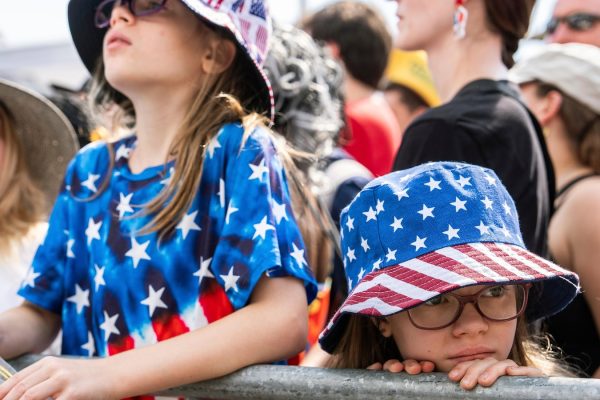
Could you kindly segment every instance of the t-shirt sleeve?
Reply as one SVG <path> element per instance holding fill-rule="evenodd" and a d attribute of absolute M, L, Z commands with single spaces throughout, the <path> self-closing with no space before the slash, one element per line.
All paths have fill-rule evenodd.
<path fill-rule="evenodd" d="M 477 165 L 484 165 L 484 159 L 481 147 L 468 133 L 465 129 L 458 124 L 442 120 L 425 119 L 414 123 L 407 128 L 401 145 L 394 162 L 393 170 L 401 170 L 413 167 L 427 162 L 440 161 L 453 161 L 464 162 Z"/>
<path fill-rule="evenodd" d="M 222 286 L 235 309 L 239 309 L 247 304 L 256 284 L 264 274 L 270 278 L 290 276 L 303 281 L 306 290 L 309 304 L 316 295 L 317 286 L 306 259 L 303 240 L 292 210 L 287 180 L 281 160 L 277 153 L 270 137 L 265 131 L 257 130 L 237 144 L 237 148 L 231 148 L 227 153 L 232 155 L 226 160 L 224 177 L 221 184 L 225 193 L 223 197 L 225 209 L 223 227 L 214 253 L 212 265 L 216 278 Z"/>
<path fill-rule="evenodd" d="M 74 161 L 72 161 L 67 170 L 66 175 L 50 216 L 47 234 L 43 242 L 37 250 L 30 268 L 18 294 L 28 301 L 42 308 L 60 315 L 64 297 L 64 275 L 69 258 L 74 256 L 70 248 L 72 242 L 68 236 L 68 218 L 67 214 L 69 202 L 69 195 L 68 190 L 73 172 Z"/>

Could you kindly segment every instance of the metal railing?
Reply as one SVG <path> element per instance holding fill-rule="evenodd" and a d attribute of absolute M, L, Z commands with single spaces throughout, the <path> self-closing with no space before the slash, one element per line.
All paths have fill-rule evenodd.
<path fill-rule="evenodd" d="M 600 379 L 550 378 L 501 377 L 491 388 L 478 387 L 470 391 L 463 390 L 455 383 L 449 381 L 446 374 L 435 373 L 412 376 L 403 373 L 395 374 L 384 372 L 361 370 L 329 369 L 283 366 L 259 365 L 246 368 L 223 378 L 182 386 L 157 393 L 158 396 L 183 397 L 191 399 L 221 399 L 225 400 L 242 399 L 286 400 L 318 399 L 330 400 L 361 400 L 365 399 L 388 400 L 478 399 L 501 400 L 511 399 L 526 400 L 532 399 L 555 400 L 600 400 Z M 11 362 L 15 368 L 20 369 L 40 359 L 40 356 L 26 356 Z"/>

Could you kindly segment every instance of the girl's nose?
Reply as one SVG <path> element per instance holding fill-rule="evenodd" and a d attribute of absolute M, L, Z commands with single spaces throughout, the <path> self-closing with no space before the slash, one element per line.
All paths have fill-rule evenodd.
<path fill-rule="evenodd" d="M 128 6 L 128 3 L 123 1 L 117 0 L 115 4 L 111 13 L 110 26 L 113 27 L 119 20 L 126 23 L 130 23 L 134 19 L 134 15 L 131 12 Z"/>
<path fill-rule="evenodd" d="M 477 310 L 474 304 L 470 303 L 465 305 L 461 314 L 452 326 L 452 331 L 455 336 L 478 334 L 485 333 L 489 327 L 489 323 Z"/>

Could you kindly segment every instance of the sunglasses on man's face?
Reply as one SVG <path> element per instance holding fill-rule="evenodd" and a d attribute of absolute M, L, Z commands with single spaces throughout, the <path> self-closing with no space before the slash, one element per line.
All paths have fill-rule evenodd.
<path fill-rule="evenodd" d="M 137 17 L 150 15 L 163 10 L 167 0 L 104 0 L 98 5 L 94 18 L 94 23 L 96 27 L 102 29 L 108 27 L 113 9 L 118 6 L 126 5 L 132 14 Z"/>
<path fill-rule="evenodd" d="M 576 31 L 585 31 L 591 29 L 600 19 L 600 15 L 591 14 L 587 13 L 577 13 L 561 17 L 553 17 L 549 22 L 546 29 L 546 33 L 550 35 L 553 34 L 561 23 L 565 23 L 569 29 Z"/>

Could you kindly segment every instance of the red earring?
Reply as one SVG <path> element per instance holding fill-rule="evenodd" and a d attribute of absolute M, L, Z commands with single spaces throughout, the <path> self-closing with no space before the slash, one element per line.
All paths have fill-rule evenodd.
<path fill-rule="evenodd" d="M 457 38 L 462 39 L 466 36 L 466 28 L 468 17 L 468 10 L 464 6 L 464 0 L 456 0 L 456 6 L 454 14 L 454 25 L 453 23 L 454 34 Z"/>

